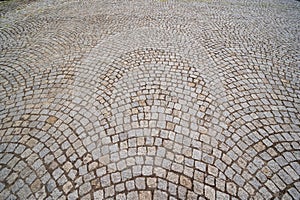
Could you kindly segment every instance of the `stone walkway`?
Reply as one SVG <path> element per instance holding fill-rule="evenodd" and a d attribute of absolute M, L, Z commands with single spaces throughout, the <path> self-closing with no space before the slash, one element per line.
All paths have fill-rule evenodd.
<path fill-rule="evenodd" d="M 300 199 L 300 44 L 300 2 L 293 0 L 74 0 L 38 0 L 9 9 L 9 3 L 1 3 L 0 34 L 0 199 L 210 199 Z"/>

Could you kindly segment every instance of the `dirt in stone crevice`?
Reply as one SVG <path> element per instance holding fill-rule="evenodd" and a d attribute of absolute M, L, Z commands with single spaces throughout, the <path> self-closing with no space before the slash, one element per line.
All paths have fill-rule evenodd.
<path fill-rule="evenodd" d="M 2 16 L 6 14 L 8 12 L 19 9 L 28 4 L 32 2 L 37 1 L 38 0 L 0 0 L 0 16 Z"/>

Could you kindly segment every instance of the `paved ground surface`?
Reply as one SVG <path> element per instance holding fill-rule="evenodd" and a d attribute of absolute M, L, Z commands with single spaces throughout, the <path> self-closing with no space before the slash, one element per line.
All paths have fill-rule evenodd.
<path fill-rule="evenodd" d="M 300 199 L 300 193 L 300 94 L 299 41 L 300 2 L 292 0 L 247 1 L 221 0 L 217 1 L 205 0 L 167 1 L 117 0 L 84 0 L 62 1 L 42 0 L 11 7 L 1 2 L 2 10 L 0 24 L 0 199 L 168 199 Z"/>

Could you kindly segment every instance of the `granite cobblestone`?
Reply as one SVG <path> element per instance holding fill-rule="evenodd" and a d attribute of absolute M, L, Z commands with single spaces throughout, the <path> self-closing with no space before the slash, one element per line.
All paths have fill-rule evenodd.
<path fill-rule="evenodd" d="M 298 1 L 244 0 L 132 0 L 86 0 L 71 1 L 63 0 L 37 0 L 21 4 L 17 8 L 11 7 L 13 1 L 0 4 L 0 199 L 194 199 L 300 199 L 300 193 L 300 119 L 300 115 L 299 22 L 300 5 Z"/>

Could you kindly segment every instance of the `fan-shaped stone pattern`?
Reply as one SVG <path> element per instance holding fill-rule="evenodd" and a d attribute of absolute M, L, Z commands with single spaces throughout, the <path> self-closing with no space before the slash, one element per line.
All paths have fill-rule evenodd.
<path fill-rule="evenodd" d="M 99 91 L 99 101 L 103 104 L 104 110 L 99 109 L 106 119 L 105 126 L 105 135 L 101 136 L 101 148 L 98 153 L 100 162 L 108 166 L 103 172 L 101 179 L 114 181 L 101 183 L 104 193 L 107 188 L 121 184 L 125 184 L 127 180 L 133 178 L 137 189 L 146 189 L 138 183 L 149 178 L 156 184 L 158 178 L 158 184 L 168 184 L 159 190 L 166 191 L 159 195 L 170 195 L 176 198 L 180 194 L 181 198 L 186 198 L 187 192 L 197 197 L 203 194 L 202 190 L 192 191 L 192 184 L 201 184 L 193 178 L 193 174 L 203 174 L 197 166 L 206 164 L 197 159 L 201 157 L 199 149 L 201 145 L 200 134 L 206 132 L 207 128 L 204 127 L 204 121 L 201 116 L 205 115 L 205 111 L 209 105 L 207 88 L 197 68 L 191 67 L 188 61 L 173 53 L 157 49 L 140 49 L 126 54 L 109 65 L 108 70 L 101 73 Z M 157 195 L 152 186 L 149 196 Z M 190 163 L 188 167 L 183 165 L 184 161 Z M 180 184 L 180 193 L 178 189 L 177 184 Z M 167 192 L 167 187 L 173 188 Z"/>
<path fill-rule="evenodd" d="M 151 94 L 166 95 L 173 99 L 178 98 L 184 99 L 184 95 L 190 96 L 190 101 L 193 103 L 197 103 L 198 98 L 202 95 L 202 101 L 207 97 L 201 93 L 205 84 L 196 68 L 189 66 L 188 61 L 182 60 L 182 58 L 173 53 L 168 53 L 163 50 L 149 49 L 144 50 L 138 50 L 128 53 L 108 66 L 108 70 L 101 73 L 99 91 L 97 91 L 99 101 L 107 109 L 112 109 L 111 105 L 114 103 L 114 99 L 119 98 L 125 100 L 124 95 L 131 96 L 128 98 L 139 98 L 136 96 L 143 95 L 147 96 Z M 171 95 L 171 93 L 178 93 L 178 90 L 191 90 L 189 91 L 185 91 L 186 93 Z M 134 80 L 138 80 L 139 87 L 135 89 Z M 144 97 L 144 104 L 146 105 L 147 98 Z M 115 89 L 121 84 L 121 89 Z M 123 105 L 113 105 L 120 108 Z M 127 74 L 126 80 L 122 77 Z M 167 90 L 167 93 L 159 90 L 163 90 Z M 159 91 L 150 91 L 156 89 Z M 126 102 L 127 104 L 131 104 L 131 102 Z M 127 85 L 123 88 L 123 84 Z M 156 100 L 152 98 L 151 101 Z M 140 105 L 143 102 L 139 102 Z"/>
<path fill-rule="evenodd" d="M 32 1 L 13 10 L 8 6 L 1 15 L 0 24 L 0 199 L 251 199 L 300 199 L 299 168 L 300 136 L 299 45 L 299 15 L 300 5 L 298 1 L 232 1 L 197 0 L 193 1 L 171 0 L 106 1 L 98 0 L 76 1 L 56 0 L 52 1 Z M 0 5 L 6 7 L 7 3 Z"/>
<path fill-rule="evenodd" d="M 5 166 L 10 172 L 3 180 L 4 185 L 3 198 L 19 198 L 23 197 L 30 198 L 44 198 L 48 196 L 55 198 L 60 197 L 77 187 L 81 180 L 75 177 L 86 175 L 83 170 L 87 165 L 93 163 L 94 166 L 98 166 L 98 162 L 94 162 L 91 155 L 73 130 L 75 127 L 71 121 L 66 115 L 62 115 L 64 120 L 71 123 L 67 124 L 55 116 L 43 115 L 33 115 L 27 114 L 22 116 L 20 120 L 16 120 L 10 125 L 15 128 L 6 128 L 1 129 L 3 143 L 1 148 L 2 156 L 1 164 Z M 94 173 L 91 169 L 89 173 Z"/>

